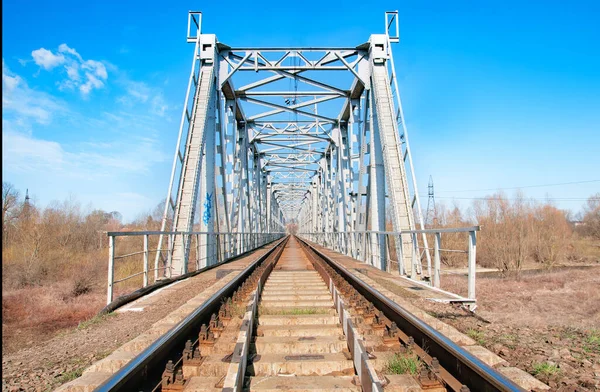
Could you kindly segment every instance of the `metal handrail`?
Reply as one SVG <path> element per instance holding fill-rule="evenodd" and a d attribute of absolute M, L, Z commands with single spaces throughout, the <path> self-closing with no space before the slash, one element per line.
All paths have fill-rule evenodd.
<path fill-rule="evenodd" d="M 466 254 L 468 268 L 467 291 L 468 307 L 474 311 L 476 307 L 475 281 L 476 275 L 476 233 L 481 230 L 481 226 L 469 226 L 471 227 L 422 229 L 399 231 L 371 231 L 367 230 L 357 231 L 300 232 L 298 235 L 356 259 L 364 263 L 372 265 L 384 271 L 389 272 L 390 262 L 395 261 L 398 265 L 399 274 L 420 283 L 417 276 L 422 274 L 425 267 L 422 262 L 423 255 L 416 251 L 417 247 L 418 235 L 434 234 L 434 259 L 432 270 L 427 260 L 427 274 L 431 279 L 429 285 L 436 289 L 440 289 L 441 283 L 441 252 Z M 467 237 L 466 250 L 460 249 L 449 249 L 441 247 L 441 234 L 465 233 Z M 412 253 L 409 258 L 410 264 L 403 262 L 406 258 L 402 254 L 403 246 L 397 247 L 397 260 L 393 260 L 391 256 L 392 240 L 396 242 L 412 242 Z M 383 250 L 373 244 L 383 240 L 386 244 Z M 430 247 L 426 246 L 422 249 L 429 251 Z M 406 240 L 407 235 L 410 239 Z"/>
<path fill-rule="evenodd" d="M 195 248 L 196 252 L 196 271 L 201 269 L 203 265 L 216 265 L 241 254 L 257 248 L 284 236 L 284 232 L 261 233 L 239 232 L 219 232 L 215 233 L 196 231 L 185 232 L 169 231 L 121 231 L 117 232 L 105 232 L 109 239 L 107 298 L 107 305 L 112 302 L 114 294 L 114 285 L 125 281 L 143 275 L 142 287 L 147 287 L 149 283 L 149 273 L 154 271 L 154 281 L 158 280 L 160 269 L 166 277 L 178 272 L 170 263 L 172 259 L 173 246 L 172 248 L 173 239 L 177 236 L 192 238 L 192 236 L 196 238 Z M 115 260 L 123 259 L 128 257 L 144 254 L 142 271 L 116 280 L 114 279 L 115 267 Z M 144 236 L 143 251 L 132 252 L 124 255 L 115 255 L 117 237 L 135 237 Z M 165 236 L 169 237 L 169 246 L 165 249 L 149 249 L 149 238 L 152 235 Z M 219 247 L 214 259 L 206 253 L 202 258 L 199 253 L 201 249 L 206 249 L 212 240 Z M 154 269 L 149 268 L 149 253 L 157 253 L 159 257 L 155 259 Z M 164 266 L 159 267 L 160 251 L 167 253 Z M 201 238 L 204 234 L 206 238 L 206 244 L 200 244 Z"/>
<path fill-rule="evenodd" d="M 477 226 L 454 228 L 426 229 L 407 230 L 399 231 L 347 231 L 339 232 L 341 231 L 321 232 L 301 232 L 297 235 L 305 234 L 309 235 L 322 234 L 334 234 L 338 233 L 345 234 L 371 234 L 369 233 L 378 234 L 392 235 L 413 234 L 419 234 L 426 233 L 424 234 L 447 233 L 469 232 L 474 231 L 481 231 L 481 226 Z"/>
<path fill-rule="evenodd" d="M 128 236 L 151 235 L 214 235 L 247 235 L 249 234 L 256 235 L 287 234 L 284 232 L 256 233 L 257 232 L 211 232 L 189 231 L 117 231 L 115 232 L 106 232 L 107 236 Z"/>

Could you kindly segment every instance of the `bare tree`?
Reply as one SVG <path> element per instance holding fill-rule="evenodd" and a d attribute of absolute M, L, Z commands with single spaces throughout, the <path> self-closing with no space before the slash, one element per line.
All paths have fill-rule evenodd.
<path fill-rule="evenodd" d="M 7 182 L 3 182 L 2 195 L 2 219 L 3 241 L 7 241 L 10 228 L 14 225 L 14 223 L 18 216 L 19 206 L 19 192 L 15 189 L 13 185 Z"/>
<path fill-rule="evenodd" d="M 583 208 L 583 225 L 582 230 L 584 234 L 592 237 L 596 239 L 600 239 L 600 192 L 589 197 L 586 203 Z"/>

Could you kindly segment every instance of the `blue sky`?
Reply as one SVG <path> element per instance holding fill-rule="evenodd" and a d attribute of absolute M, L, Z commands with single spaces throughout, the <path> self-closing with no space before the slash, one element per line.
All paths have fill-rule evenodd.
<path fill-rule="evenodd" d="M 220 41 L 235 46 L 353 46 L 367 41 L 370 34 L 383 32 L 384 10 L 399 10 L 401 42 L 393 48 L 414 161 L 425 209 L 428 177 L 434 177 L 437 200 L 465 205 L 470 199 L 491 193 L 488 189 L 600 180 L 600 1 L 512 1 L 346 2 L 342 4 L 311 1 L 289 3 L 277 2 L 230 2 L 223 6 L 215 2 L 145 2 L 3 1 L 2 29 L 3 59 L 3 181 L 11 182 L 23 192 L 27 187 L 40 205 L 73 196 L 84 205 L 120 211 L 127 221 L 153 208 L 166 193 L 193 47 L 185 42 L 188 10 L 203 11 L 203 32 L 216 34 Z M 581 184 L 527 188 L 523 189 L 528 198 L 553 198 L 558 207 L 577 211 L 589 195 L 600 190 L 600 181 Z"/>

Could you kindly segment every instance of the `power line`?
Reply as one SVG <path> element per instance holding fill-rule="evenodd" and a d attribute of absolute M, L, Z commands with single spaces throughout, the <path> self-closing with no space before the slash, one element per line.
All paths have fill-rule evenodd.
<path fill-rule="evenodd" d="M 471 192 L 488 191 L 507 190 L 511 190 L 527 188 L 544 187 L 554 186 L 567 185 L 580 184 L 589 183 L 600 182 L 600 180 L 588 180 L 584 181 L 569 182 L 561 183 L 548 184 L 536 185 L 530 185 L 517 187 L 495 188 L 482 189 L 460 190 L 447 190 L 437 191 L 438 193 L 443 192 L 441 193 L 458 192 Z"/>

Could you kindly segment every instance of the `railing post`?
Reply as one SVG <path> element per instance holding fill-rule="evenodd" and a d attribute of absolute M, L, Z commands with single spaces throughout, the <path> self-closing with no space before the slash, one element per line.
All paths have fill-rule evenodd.
<path fill-rule="evenodd" d="M 468 299 L 475 299 L 475 289 L 476 267 L 476 231 L 470 231 L 468 239 Z"/>
<path fill-rule="evenodd" d="M 417 271 L 417 237 L 416 233 L 412 233 L 411 235 L 412 241 L 412 247 L 411 268 L 411 279 L 416 279 Z"/>
<path fill-rule="evenodd" d="M 368 235 L 369 251 L 369 262 L 371 266 L 375 266 L 375 255 L 373 247 L 373 233 L 369 231 Z"/>
<path fill-rule="evenodd" d="M 383 234 L 384 236 L 384 252 L 385 268 L 385 272 L 388 272 L 389 270 L 390 250 L 390 243 L 389 238 L 387 234 Z"/>
<path fill-rule="evenodd" d="M 171 276 L 172 257 L 173 251 L 174 246 L 173 245 L 174 239 L 172 234 L 168 234 L 168 242 L 167 259 L 167 263 L 164 274 L 166 278 Z M 169 272 L 167 274 L 167 268 Z"/>
<path fill-rule="evenodd" d="M 399 272 L 400 276 L 405 276 L 406 274 L 404 263 L 403 254 L 402 237 L 402 233 L 397 234 L 397 239 L 398 243 L 396 245 L 397 253 L 397 259 Z"/>
<path fill-rule="evenodd" d="M 200 267 L 200 247 L 199 234 L 195 234 L 196 252 L 196 269 L 197 271 Z"/>
<path fill-rule="evenodd" d="M 114 270 L 114 249 L 115 237 L 109 235 L 109 248 L 108 271 L 108 276 L 107 299 L 107 305 L 111 303 L 113 298 L 113 292 Z"/>
<path fill-rule="evenodd" d="M 148 244 L 148 234 L 145 234 L 143 239 L 144 253 L 144 266 L 143 283 L 143 287 L 146 287 L 148 284 L 148 265 L 149 261 Z"/>
<path fill-rule="evenodd" d="M 158 279 L 158 273 L 159 259 L 162 258 L 162 250 L 159 249 L 159 245 L 161 244 L 157 244 L 157 254 L 161 255 L 159 256 L 161 257 L 155 257 L 154 274 L 154 281 L 156 282 Z"/>
<path fill-rule="evenodd" d="M 216 264 L 218 264 L 222 262 L 223 260 L 223 256 L 221 248 L 220 237 L 221 236 L 217 233 L 215 233 L 214 236 L 215 246 L 217 250 L 217 255 Z"/>
<path fill-rule="evenodd" d="M 441 232 L 436 232 L 434 238 L 434 265 L 433 282 L 433 286 L 440 289 L 440 252 L 441 236 Z"/>
<path fill-rule="evenodd" d="M 183 252 L 184 258 L 183 257 L 182 270 L 178 272 L 180 272 L 180 274 L 186 274 L 188 271 L 188 267 L 187 265 L 189 261 L 189 251 L 186 246 L 185 234 L 183 232 L 181 235 L 181 239 Z M 187 253 L 188 257 L 184 257 Z"/>
<path fill-rule="evenodd" d="M 235 244 L 234 237 L 233 233 L 228 233 L 226 237 L 226 242 L 225 246 L 226 258 L 232 257 L 235 253 L 235 249 L 234 248 Z"/>

